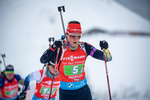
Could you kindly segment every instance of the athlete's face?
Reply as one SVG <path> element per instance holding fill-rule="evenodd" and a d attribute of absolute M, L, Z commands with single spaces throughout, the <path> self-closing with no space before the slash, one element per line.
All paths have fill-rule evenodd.
<path fill-rule="evenodd" d="M 8 80 L 12 80 L 14 76 L 14 73 L 5 73 L 6 77 Z"/>
<path fill-rule="evenodd" d="M 70 44 L 72 47 L 76 47 L 76 46 L 78 43 L 81 37 L 81 34 L 79 33 L 66 33 L 67 40 Z"/>
<path fill-rule="evenodd" d="M 49 65 L 48 68 L 49 66 L 49 71 L 53 74 L 57 74 L 59 72 L 57 71 L 59 70 L 55 69 L 55 65 Z"/>

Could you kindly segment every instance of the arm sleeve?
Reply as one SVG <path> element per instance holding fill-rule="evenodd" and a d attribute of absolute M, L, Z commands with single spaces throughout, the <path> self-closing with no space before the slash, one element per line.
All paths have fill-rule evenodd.
<path fill-rule="evenodd" d="M 17 80 L 19 83 L 19 84 L 23 85 L 23 83 L 24 79 L 18 74 L 15 74 L 14 76 Z"/>
<path fill-rule="evenodd" d="M 36 72 L 33 72 L 26 77 L 24 81 L 24 85 L 23 90 L 25 90 L 26 91 L 29 85 L 30 81 L 37 80 L 35 81 L 39 81 L 41 78 L 41 73 L 38 71 L 34 71 Z"/>
<path fill-rule="evenodd" d="M 51 46 L 50 50 L 49 47 L 43 54 L 40 59 L 40 62 L 44 64 L 48 62 L 49 60 L 50 62 L 50 58 L 54 55 L 55 55 L 57 50 L 54 50 Z"/>
<path fill-rule="evenodd" d="M 44 64 L 48 62 L 49 60 L 50 62 L 50 59 L 55 57 L 56 58 L 57 53 L 57 49 L 53 49 L 51 46 L 51 48 L 46 50 L 43 54 L 40 59 L 40 62 Z M 58 62 L 59 62 L 61 56 L 62 48 L 60 48 L 58 59 L 57 63 Z"/>
<path fill-rule="evenodd" d="M 85 48 L 87 55 L 89 55 L 95 58 L 100 60 L 104 60 L 104 53 L 100 50 L 99 50 L 90 44 L 89 44 L 85 42 L 84 41 Z M 110 56 L 106 56 L 106 60 L 109 61 L 110 61 L 112 60 L 107 58 L 107 57 L 111 57 L 112 59 L 111 54 Z M 110 53 L 109 52 L 109 54 L 110 54 Z"/>
<path fill-rule="evenodd" d="M 4 78 L 0 78 L 0 87 L 2 90 L 4 83 Z"/>

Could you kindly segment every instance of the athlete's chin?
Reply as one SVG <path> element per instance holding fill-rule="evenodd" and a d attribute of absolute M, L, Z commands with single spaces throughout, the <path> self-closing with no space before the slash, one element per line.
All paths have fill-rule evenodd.
<path fill-rule="evenodd" d="M 77 45 L 77 42 L 73 42 L 71 46 L 74 47 L 78 46 Z"/>

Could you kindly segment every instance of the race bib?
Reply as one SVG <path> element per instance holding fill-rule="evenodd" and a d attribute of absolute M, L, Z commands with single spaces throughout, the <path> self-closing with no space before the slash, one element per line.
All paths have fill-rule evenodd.
<path fill-rule="evenodd" d="M 69 75 L 67 76 L 72 75 L 77 75 L 82 73 L 83 71 L 83 65 L 85 64 L 79 64 L 81 65 L 76 65 L 64 66 L 64 71 L 65 75 Z"/>
<path fill-rule="evenodd" d="M 16 94 L 17 90 L 13 90 L 9 91 L 5 91 L 5 95 L 8 96 Z"/>
<path fill-rule="evenodd" d="M 48 88 L 42 87 L 40 91 L 41 94 L 50 94 L 50 88 Z M 52 96 L 54 94 L 57 89 L 58 88 L 53 88 L 52 91 Z"/>

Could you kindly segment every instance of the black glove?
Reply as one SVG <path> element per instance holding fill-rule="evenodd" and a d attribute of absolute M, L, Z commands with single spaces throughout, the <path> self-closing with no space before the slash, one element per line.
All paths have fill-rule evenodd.
<path fill-rule="evenodd" d="M 102 41 L 100 41 L 100 45 L 101 49 L 107 49 L 108 47 L 108 42 L 104 40 Z"/>
<path fill-rule="evenodd" d="M 25 100 L 26 96 L 26 94 L 27 92 L 23 90 L 20 94 L 19 96 L 19 100 Z"/>
<path fill-rule="evenodd" d="M 20 86 L 18 86 L 18 90 L 20 93 L 21 89 Z"/>
<path fill-rule="evenodd" d="M 59 39 L 61 40 L 56 40 L 54 43 L 52 47 L 54 48 L 52 49 L 60 48 L 62 45 L 63 40 Z"/>

